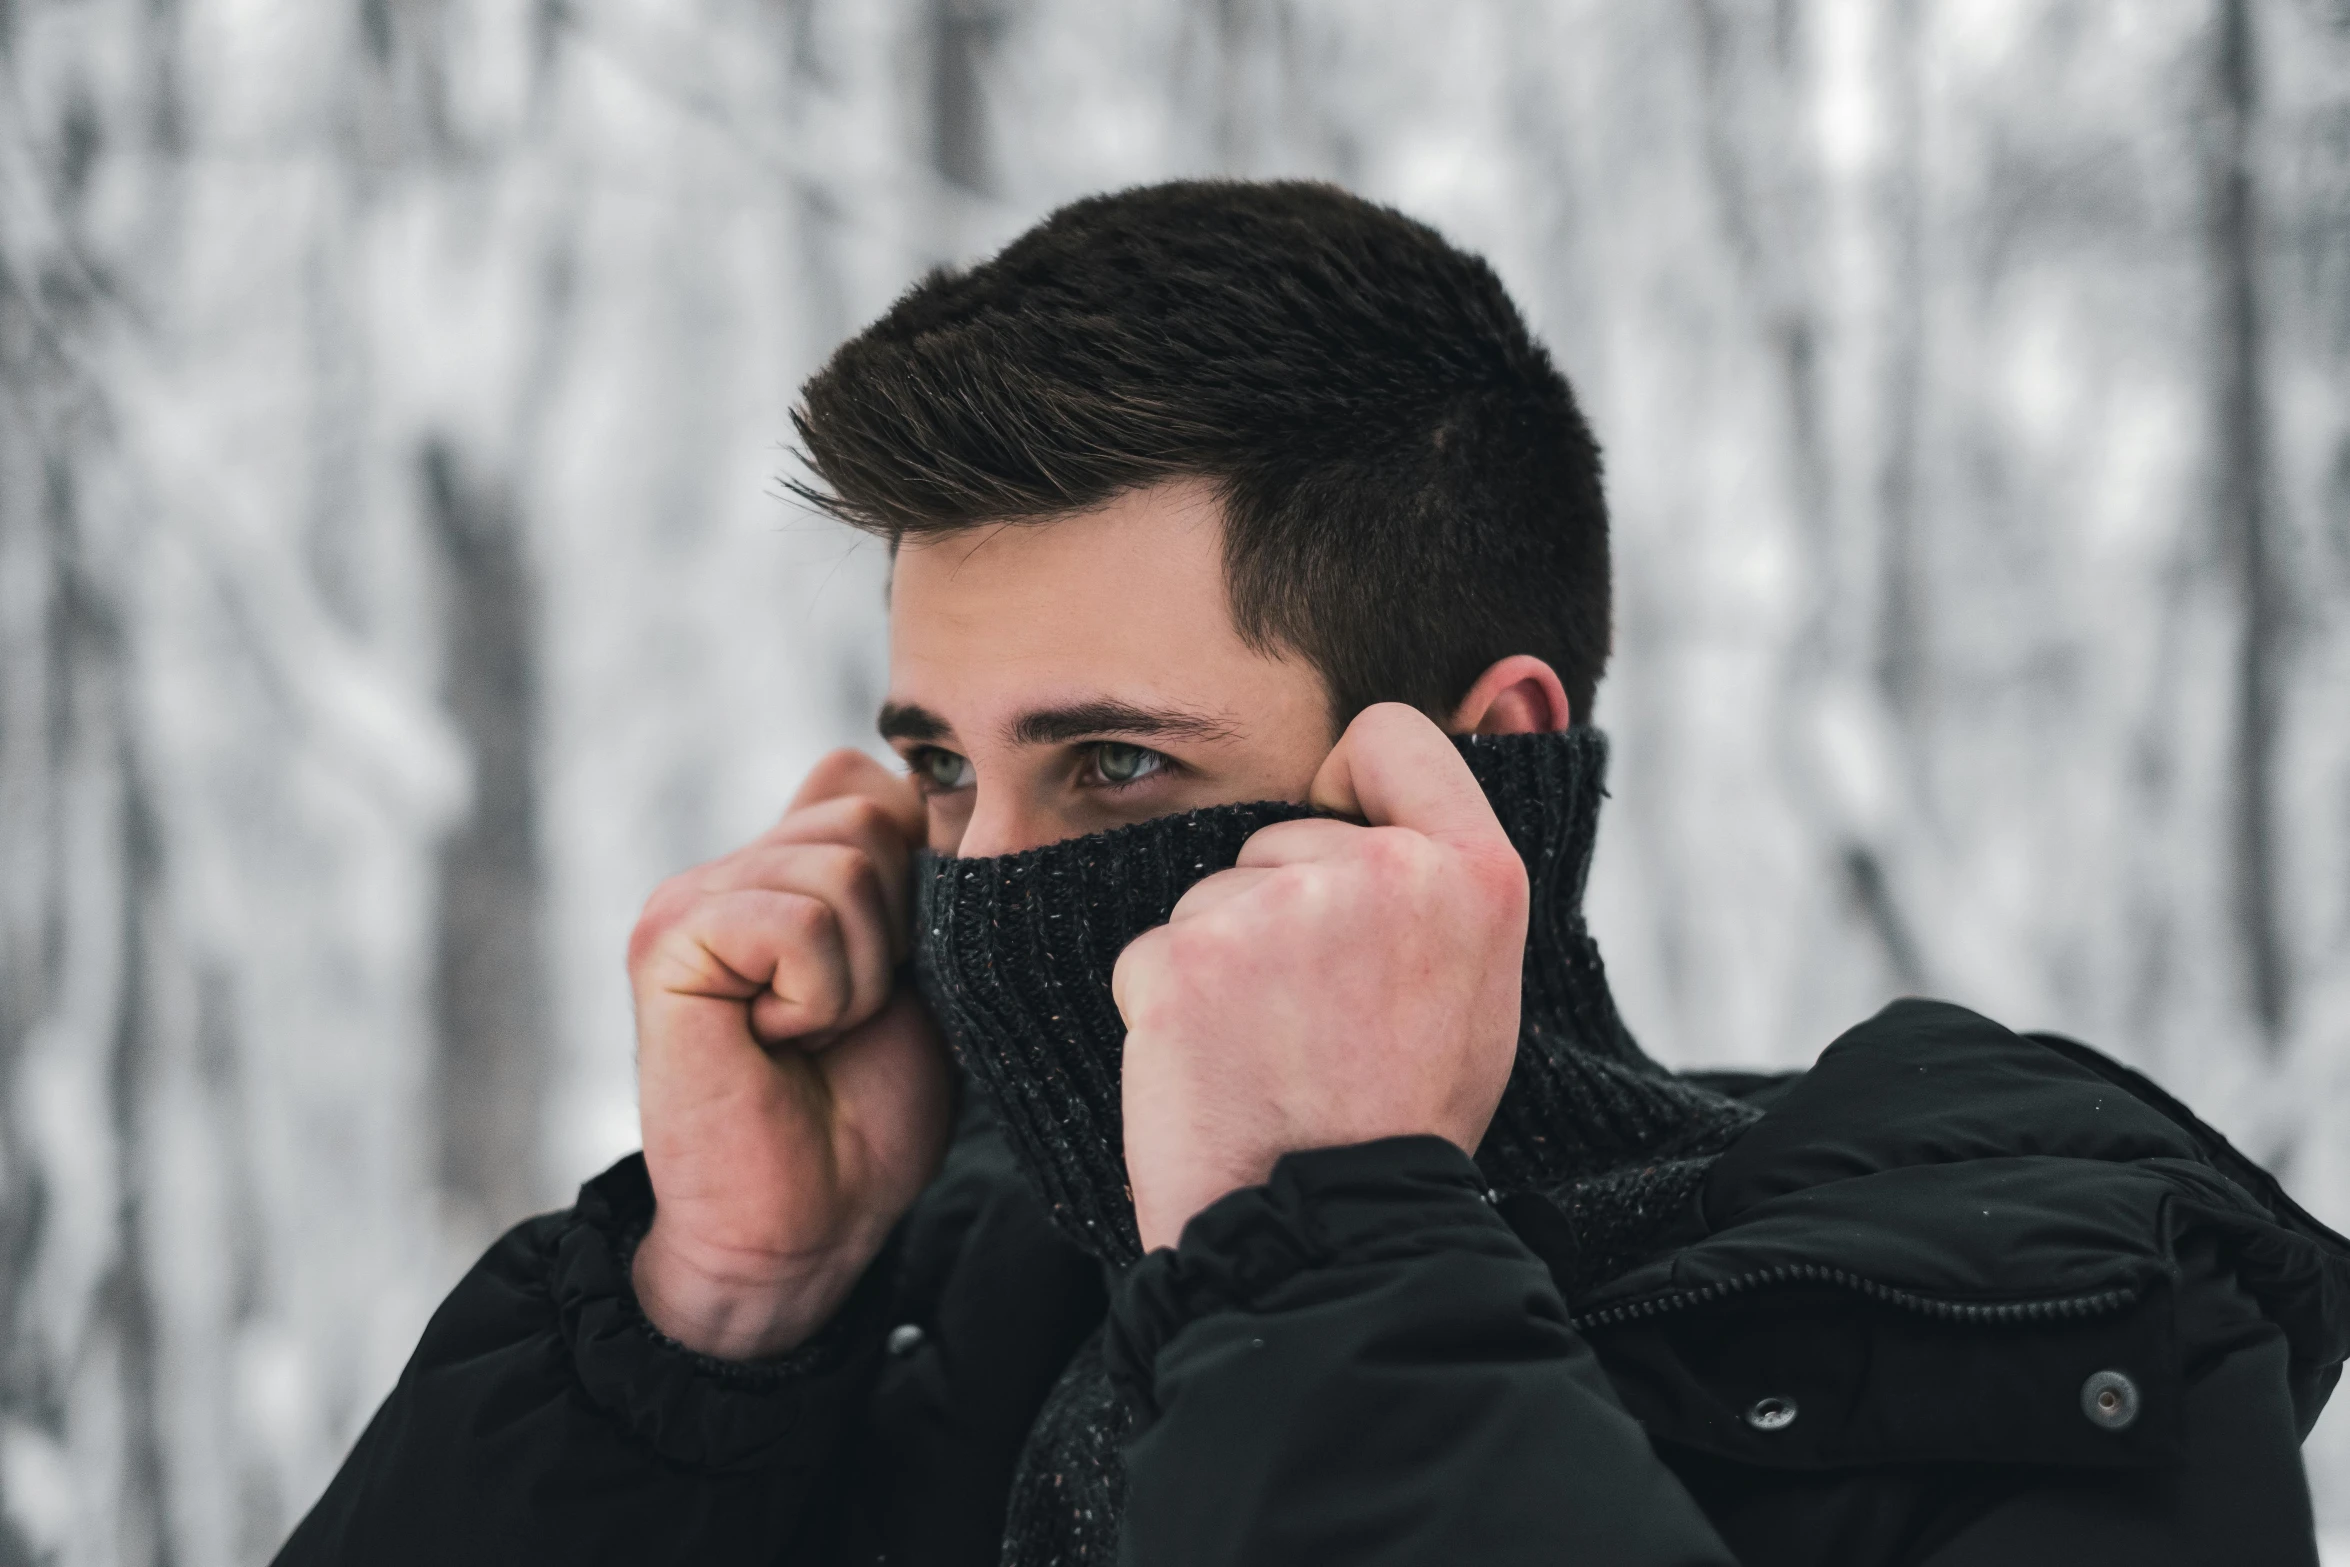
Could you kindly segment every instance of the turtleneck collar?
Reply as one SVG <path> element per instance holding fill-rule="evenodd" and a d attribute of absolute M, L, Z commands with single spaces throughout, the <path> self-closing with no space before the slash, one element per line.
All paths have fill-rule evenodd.
<path fill-rule="evenodd" d="M 965 1069 L 990 1100 L 1024 1171 L 1066 1233 L 1095 1255 L 1122 1265 L 1140 1253 L 1124 1166 L 1119 1071 L 1125 1033 L 1109 988 L 1117 956 L 1140 933 L 1164 922 L 1189 886 L 1234 864 L 1244 841 L 1264 826 L 1313 814 L 1295 803 L 1261 802 L 1201 809 L 996 858 L 925 857 L 917 872 L 917 978 Z M 1569 1214 L 1622 1173 L 1713 1154 L 1752 1119 L 1751 1111 L 1674 1077 L 1643 1054 L 1618 1016 L 1580 906 L 1592 858 L 1607 755 L 1605 736 L 1587 727 L 1554 734 L 1467 738 L 1456 742 L 1527 868 L 1531 892 L 1519 1056 L 1477 1160 L 1498 1192 L 1543 1191 L 1563 1198 Z"/>

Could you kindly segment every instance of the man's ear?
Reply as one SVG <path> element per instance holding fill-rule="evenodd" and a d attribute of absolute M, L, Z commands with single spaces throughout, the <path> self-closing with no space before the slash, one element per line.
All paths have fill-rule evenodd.
<path fill-rule="evenodd" d="M 1520 653 L 1503 658 L 1483 672 L 1457 706 L 1445 727 L 1448 733 L 1493 735 L 1550 732 L 1567 729 L 1571 719 L 1570 705 L 1557 674 L 1544 660 Z"/>

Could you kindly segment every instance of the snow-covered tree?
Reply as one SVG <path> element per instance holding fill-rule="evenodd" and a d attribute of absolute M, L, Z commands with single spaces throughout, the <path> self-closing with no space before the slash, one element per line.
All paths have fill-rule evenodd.
<path fill-rule="evenodd" d="M 624 934 L 653 881 L 758 831 L 822 749 L 866 740 L 882 679 L 882 560 L 778 496 L 793 389 L 830 347 L 927 267 L 979 255 L 1073 195 L 1185 173 L 1325 176 L 1402 207 L 1493 258 L 1574 377 L 1608 452 L 1619 564 L 1619 654 L 1597 716 L 1618 744 L 1593 915 L 1635 1029 L 1679 1062 L 1799 1063 L 1888 996 L 1920 989 L 2085 1038 L 2146 1067 L 2274 1167 L 2320 1215 L 2349 1221 L 2350 699 L 2350 14 L 2335 0 L 1448 0 L 13 0 L 0 26 L 0 1563 L 262 1562 L 387 1389 L 437 1298 L 486 1239 L 634 1145 Z M 2350 1422 L 2312 1444 L 2321 1511 L 2350 1525 Z"/>

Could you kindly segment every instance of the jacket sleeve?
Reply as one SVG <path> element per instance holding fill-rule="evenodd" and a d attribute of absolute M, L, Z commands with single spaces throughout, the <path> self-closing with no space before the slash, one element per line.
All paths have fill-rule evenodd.
<path fill-rule="evenodd" d="M 1581 1567 L 1725 1567 L 1733 1560 L 1677 1478 L 1659 1461 L 1569 1320 L 1548 1271 L 1487 1202 L 1475 1164 L 1439 1138 L 1406 1138 L 1286 1157 L 1267 1186 L 1235 1192 L 1193 1219 L 1177 1248 L 1138 1263 L 1114 1299 L 1105 1356 L 1136 1418 L 1126 1450 L 1127 1488 L 1120 1560 L 1129 1567 L 1346 1561 L 1352 1567 L 1576 1562 Z"/>
<path fill-rule="evenodd" d="M 815 1543 L 832 1528 L 842 1438 L 877 1362 L 884 1256 L 831 1326 L 786 1360 L 747 1366 L 702 1357 L 663 1337 L 638 1312 L 624 1264 L 652 1209 L 652 1193 L 639 1155 L 586 1185 L 574 1209 L 523 1223 L 497 1242 L 438 1309 L 403 1375 L 324 1494 L 276 1557 L 278 1567 L 414 1564 L 695 1563 L 705 1566 L 817 1562 L 830 1554 Z"/>

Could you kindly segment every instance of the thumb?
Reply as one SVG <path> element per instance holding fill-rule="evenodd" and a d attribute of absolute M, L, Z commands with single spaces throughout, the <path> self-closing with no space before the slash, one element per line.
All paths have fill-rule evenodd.
<path fill-rule="evenodd" d="M 1408 705 L 1389 702 L 1368 707 L 1353 720 L 1314 777 L 1308 799 L 1313 808 L 1379 826 L 1402 826 L 1436 840 L 1466 846 L 1508 843 L 1493 810 L 1454 742 L 1427 716 Z"/>

